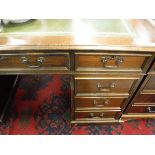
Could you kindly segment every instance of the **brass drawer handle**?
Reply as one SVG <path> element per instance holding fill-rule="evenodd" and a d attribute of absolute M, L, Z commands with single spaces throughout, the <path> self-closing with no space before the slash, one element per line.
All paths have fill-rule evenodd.
<path fill-rule="evenodd" d="M 21 61 L 22 63 L 27 65 L 28 67 L 33 68 L 37 68 L 41 67 L 45 58 L 43 57 L 38 57 L 37 60 L 36 65 L 31 64 L 31 63 L 28 59 L 27 57 L 23 56 L 22 58 L 21 56 Z"/>
<path fill-rule="evenodd" d="M 5 56 L 0 56 L 0 61 L 2 61 L 8 58 Z"/>
<path fill-rule="evenodd" d="M 146 108 L 148 109 L 149 113 L 155 113 L 155 110 L 151 110 L 151 107 Z"/>
<path fill-rule="evenodd" d="M 110 83 L 109 86 L 110 87 L 105 87 L 100 84 L 102 83 L 97 83 L 97 87 L 99 91 L 109 91 L 114 88 L 116 87 L 116 83 L 112 82 L 114 83 Z"/>
<path fill-rule="evenodd" d="M 106 99 L 102 101 L 102 104 L 97 104 L 99 103 L 95 100 L 94 99 L 93 104 L 97 107 L 101 107 L 105 106 L 106 103 L 108 105 L 109 104 L 109 100 Z"/>
<path fill-rule="evenodd" d="M 92 118 L 103 118 L 104 117 L 104 113 L 100 113 L 99 116 L 95 116 L 95 115 L 92 111 L 90 114 L 91 119 Z"/>
<path fill-rule="evenodd" d="M 101 58 L 101 62 L 103 63 L 103 67 L 106 68 L 115 68 L 120 67 L 118 66 L 124 62 L 124 58 L 120 56 L 104 56 L 102 57 Z M 115 65 L 113 66 L 108 66 L 105 64 L 109 61 L 112 61 L 110 60 L 115 60 Z"/>

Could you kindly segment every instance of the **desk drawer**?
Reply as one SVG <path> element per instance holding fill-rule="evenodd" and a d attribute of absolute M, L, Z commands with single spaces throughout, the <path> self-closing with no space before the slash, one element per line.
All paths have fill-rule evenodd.
<path fill-rule="evenodd" d="M 136 98 L 134 100 L 134 104 L 137 105 L 135 104 L 140 105 L 145 105 L 143 104 L 148 105 L 155 105 L 155 94 L 143 94 L 136 96 Z"/>
<path fill-rule="evenodd" d="M 141 105 L 136 105 L 132 106 L 129 110 L 128 113 L 151 113 L 149 114 L 154 113 L 155 113 L 155 106 L 151 106 Z"/>
<path fill-rule="evenodd" d="M 75 103 L 75 107 L 78 109 L 83 109 L 81 108 L 88 109 L 93 109 L 97 108 L 95 109 L 108 108 L 120 108 L 122 104 L 125 99 L 126 98 L 112 97 L 111 98 L 109 97 L 102 98 L 100 97 L 75 97 L 74 101 Z"/>
<path fill-rule="evenodd" d="M 70 65 L 69 60 L 69 55 L 68 53 L 50 54 L 38 54 L 32 53 L 23 55 L 25 54 L 19 55 L 21 54 L 15 55 L 0 55 L 0 70 L 7 69 L 7 68 L 16 69 L 37 69 L 46 68 L 51 69 L 64 70 L 68 70 Z"/>
<path fill-rule="evenodd" d="M 142 94 L 145 93 L 149 93 L 147 94 L 151 93 L 149 94 L 154 93 L 155 95 L 155 75 L 150 75 L 147 77 L 148 79 L 147 83 L 146 83 L 144 88 L 142 92 Z"/>
<path fill-rule="evenodd" d="M 106 112 L 108 111 L 104 112 L 106 111 L 100 112 L 96 112 L 92 111 L 94 112 L 75 112 L 75 119 L 97 119 L 110 118 L 114 118 L 117 112 L 113 111 L 110 111 Z"/>
<path fill-rule="evenodd" d="M 128 55 L 123 54 L 123 55 L 112 54 L 98 53 L 97 54 L 91 53 L 76 53 L 75 59 L 76 61 L 76 70 L 83 71 L 87 70 L 92 71 L 112 70 L 132 71 L 142 71 L 146 62 L 150 55 L 140 55 L 136 54 Z"/>
<path fill-rule="evenodd" d="M 75 81 L 75 94 L 78 94 L 80 97 L 80 94 L 84 93 L 85 95 L 89 95 L 90 92 L 94 97 L 94 93 L 99 94 L 119 93 L 124 94 L 128 94 L 130 90 L 134 84 L 137 80 L 133 78 L 134 79 L 126 78 L 116 78 L 115 80 L 115 77 L 103 78 L 99 79 L 95 77 L 91 77 L 91 79 L 84 79 L 76 78 Z"/>

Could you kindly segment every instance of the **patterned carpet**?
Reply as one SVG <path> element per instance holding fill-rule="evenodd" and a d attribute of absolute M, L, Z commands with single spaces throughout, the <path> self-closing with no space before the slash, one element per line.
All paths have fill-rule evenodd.
<path fill-rule="evenodd" d="M 19 134 L 30 135 L 38 134 L 40 135 L 44 134 L 55 135 L 68 135 L 72 134 L 74 135 L 78 134 L 90 135 L 88 134 L 99 135 L 97 134 L 106 135 L 118 135 L 141 134 L 146 135 L 155 134 L 155 119 L 143 119 L 128 121 L 124 123 L 120 124 L 106 125 L 76 125 L 70 126 L 70 89 L 69 82 L 70 80 L 68 76 L 52 75 L 36 75 L 34 76 L 23 76 L 16 94 L 15 102 L 10 110 L 10 118 L 6 125 L 0 125 L 0 134 L 11 134 L 15 135 Z"/>

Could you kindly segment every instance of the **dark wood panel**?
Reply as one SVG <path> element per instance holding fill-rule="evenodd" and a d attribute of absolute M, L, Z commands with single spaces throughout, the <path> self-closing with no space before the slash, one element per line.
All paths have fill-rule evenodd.
<path fill-rule="evenodd" d="M 143 90 L 145 91 L 150 90 L 148 91 L 152 90 L 155 91 L 155 75 L 150 75 L 150 77 L 147 82 Z"/>
<path fill-rule="evenodd" d="M 7 102 L 6 101 L 9 95 L 9 93 L 13 87 L 14 82 L 16 78 L 16 76 L 11 75 L 9 76 L 5 75 L 7 76 L 1 75 L 0 78 L 0 110 L 2 110 L 4 105 L 6 104 L 3 104 Z"/>
<path fill-rule="evenodd" d="M 20 81 L 21 77 L 20 76 L 12 75 L 1 75 L 0 78 L 0 86 L 1 84 L 0 91 L 0 122 L 5 122 L 7 117 L 9 113 L 9 108 L 11 104 L 13 101 L 14 96 L 16 92 L 16 90 Z"/>
<path fill-rule="evenodd" d="M 155 94 L 144 94 L 136 96 L 136 98 L 134 100 L 134 104 L 155 104 Z"/>

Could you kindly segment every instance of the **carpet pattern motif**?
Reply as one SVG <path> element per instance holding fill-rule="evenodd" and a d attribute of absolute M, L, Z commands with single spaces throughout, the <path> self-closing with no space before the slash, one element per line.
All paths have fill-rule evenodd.
<path fill-rule="evenodd" d="M 25 75 L 22 79 L 18 88 L 13 106 L 10 110 L 10 118 L 7 125 L 0 124 L 0 134 L 5 134 L 18 135 L 22 134 L 27 135 L 70 135 L 70 134 L 77 135 L 99 135 L 97 134 L 106 135 L 136 135 L 134 134 L 150 135 L 155 134 L 155 119 L 141 119 L 128 121 L 124 123 L 120 124 L 92 125 L 75 125 L 71 126 L 70 123 L 70 83 L 69 85 L 70 80 L 69 76 L 53 75 L 37 75 L 31 76 Z"/>

